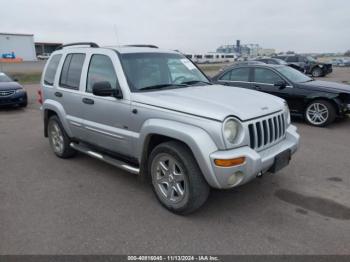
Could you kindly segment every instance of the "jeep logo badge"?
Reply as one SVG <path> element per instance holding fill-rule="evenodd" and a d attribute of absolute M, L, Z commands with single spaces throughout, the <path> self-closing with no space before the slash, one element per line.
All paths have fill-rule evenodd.
<path fill-rule="evenodd" d="M 269 109 L 266 105 L 265 107 L 260 108 L 263 110 L 268 110 Z"/>

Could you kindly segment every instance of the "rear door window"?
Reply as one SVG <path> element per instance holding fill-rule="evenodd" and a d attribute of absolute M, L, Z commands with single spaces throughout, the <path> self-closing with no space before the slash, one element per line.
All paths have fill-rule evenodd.
<path fill-rule="evenodd" d="M 276 73 L 269 69 L 261 68 L 255 68 L 254 71 L 255 82 L 257 83 L 274 84 L 277 82 L 282 80 L 282 78 Z"/>
<path fill-rule="evenodd" d="M 247 67 L 243 68 L 240 68 L 234 69 L 228 72 L 221 77 L 220 80 L 236 81 L 241 82 L 249 82 L 249 68 Z"/>
<path fill-rule="evenodd" d="M 52 86 L 54 83 L 54 81 L 57 70 L 60 60 L 62 56 L 62 55 L 58 54 L 60 55 L 54 55 L 51 59 L 47 67 L 44 77 L 44 84 Z"/>
<path fill-rule="evenodd" d="M 66 57 L 62 70 L 60 78 L 60 85 L 61 87 L 75 90 L 79 90 L 80 81 L 82 69 L 84 62 L 85 58 L 85 54 L 68 54 Z"/>

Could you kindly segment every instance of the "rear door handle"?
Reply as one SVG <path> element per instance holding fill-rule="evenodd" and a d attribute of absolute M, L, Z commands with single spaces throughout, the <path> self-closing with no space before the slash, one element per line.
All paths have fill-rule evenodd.
<path fill-rule="evenodd" d="M 83 98 L 82 101 L 83 103 L 91 105 L 94 104 L 94 100 L 92 99 L 87 98 Z"/>
<path fill-rule="evenodd" d="M 57 97 L 61 97 L 64 95 L 60 92 L 56 92 L 53 94 Z"/>

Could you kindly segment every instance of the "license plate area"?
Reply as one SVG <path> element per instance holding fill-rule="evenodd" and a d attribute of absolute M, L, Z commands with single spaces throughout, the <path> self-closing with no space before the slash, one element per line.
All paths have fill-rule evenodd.
<path fill-rule="evenodd" d="M 289 149 L 282 152 L 275 156 L 274 164 L 273 165 L 270 169 L 269 171 L 273 173 L 275 173 L 282 169 L 283 168 L 288 165 L 291 159 L 291 152 Z"/>

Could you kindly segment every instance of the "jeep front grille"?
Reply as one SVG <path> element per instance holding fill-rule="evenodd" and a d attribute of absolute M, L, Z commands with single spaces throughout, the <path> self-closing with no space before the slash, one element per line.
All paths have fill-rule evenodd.
<path fill-rule="evenodd" d="M 276 143 L 280 140 L 284 138 L 286 130 L 285 120 L 284 117 L 284 113 L 276 115 L 267 118 L 263 118 L 265 119 L 255 121 L 254 123 L 250 123 L 248 126 L 250 138 L 250 147 L 258 151 L 262 150 Z"/>

